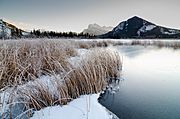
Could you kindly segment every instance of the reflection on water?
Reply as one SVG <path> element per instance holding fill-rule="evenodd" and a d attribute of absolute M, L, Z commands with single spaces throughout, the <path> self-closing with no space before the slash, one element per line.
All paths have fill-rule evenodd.
<path fill-rule="evenodd" d="M 99 100 L 101 104 L 102 104 L 117 115 L 121 119 L 180 119 L 180 50 L 176 50 L 165 48 L 161 48 L 161 49 L 154 47 L 132 46 L 122 46 L 118 48 L 120 52 L 123 56 L 123 70 L 122 72 L 124 81 L 122 81 L 114 87 L 116 88 L 114 92 L 108 90 L 103 94 L 101 96 Z"/>

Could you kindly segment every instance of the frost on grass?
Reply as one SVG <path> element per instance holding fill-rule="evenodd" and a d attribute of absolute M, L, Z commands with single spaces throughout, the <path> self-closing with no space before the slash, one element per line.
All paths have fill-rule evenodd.
<path fill-rule="evenodd" d="M 0 108 L 4 110 L 1 112 L 1 116 L 6 117 L 20 118 L 29 116 L 28 117 L 32 116 L 32 111 L 37 111 L 50 106 L 65 105 L 69 102 L 80 97 L 82 95 L 98 93 L 104 88 L 106 87 L 110 79 L 111 78 L 115 78 L 119 76 L 119 71 L 121 66 L 121 62 L 119 54 L 114 50 L 107 48 L 94 48 L 96 49 L 84 50 L 77 50 L 80 55 L 74 56 L 69 49 L 64 53 L 67 53 L 65 58 L 69 65 L 67 69 L 62 68 L 61 62 L 56 62 L 59 55 L 59 49 L 56 55 L 53 50 L 50 55 L 52 60 L 54 61 L 52 65 L 48 65 L 51 61 L 45 66 L 51 66 L 44 69 L 49 69 L 50 73 L 46 72 L 43 77 L 43 75 L 33 80 L 27 82 L 20 85 L 13 85 L 10 89 L 6 90 L 8 95 L 5 96 L 4 101 L 2 98 L 1 102 L 6 102 Z M 68 62 L 74 62 L 78 63 L 76 65 Z M 71 57 L 67 57 L 67 54 L 70 54 Z M 19 105 L 20 109 L 16 110 Z M 51 69 L 53 65 L 55 68 Z M 60 66 L 58 68 L 55 66 Z M 52 108 L 57 108 L 56 106 Z M 61 70 L 57 69 L 60 68 Z M 67 106 L 62 106 L 65 107 Z"/>
<path fill-rule="evenodd" d="M 52 74 L 53 72 L 58 73 L 62 71 L 63 70 L 67 70 L 69 66 L 69 62 L 67 60 L 68 57 L 74 56 L 77 54 L 72 42 L 70 41 L 65 41 L 45 40 L 29 40 L 31 41 L 23 40 L 16 40 L 14 41 L 1 41 L 0 44 L 0 74 L 1 72 L 0 81 L 0 88 L 3 88 L 9 86 L 19 85 L 24 83 L 30 80 L 33 80 L 45 74 Z"/>

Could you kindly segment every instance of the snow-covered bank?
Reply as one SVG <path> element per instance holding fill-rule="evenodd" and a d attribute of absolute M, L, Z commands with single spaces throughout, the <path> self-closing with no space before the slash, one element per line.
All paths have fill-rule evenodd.
<path fill-rule="evenodd" d="M 86 95 L 82 96 L 79 98 L 74 100 L 67 105 L 62 106 L 58 106 L 48 107 L 43 109 L 39 111 L 36 111 L 31 119 L 67 119 L 119 119 L 115 115 L 111 113 L 104 107 L 99 103 L 98 104 L 98 100 L 99 94 L 94 94 L 90 95 Z"/>
<path fill-rule="evenodd" d="M 31 61 L 28 66 L 35 66 L 35 68 L 32 68 L 32 73 L 29 74 L 23 73 L 27 70 L 17 71 L 20 76 L 19 83 L 15 84 L 4 78 L 4 82 L 8 85 L 0 91 L 0 118 L 10 119 L 8 118 L 17 119 L 29 119 L 29 117 L 36 118 L 50 118 L 54 119 L 57 114 L 64 119 L 71 119 L 71 117 L 77 119 L 86 118 L 97 119 L 94 116 L 101 119 L 114 119 L 111 113 L 99 104 L 97 100 L 98 96 L 93 93 L 100 93 L 108 84 L 112 78 L 118 77 L 120 72 L 119 67 L 122 66 L 120 57 L 119 53 L 112 48 L 97 48 L 95 47 L 86 49 L 80 48 L 69 48 L 69 49 L 65 47 L 65 51 L 61 52 L 61 47 L 56 49 L 56 47 L 53 51 L 54 44 L 52 46 L 50 42 L 48 50 L 45 45 L 41 48 L 34 51 L 28 50 L 23 52 L 31 52 L 27 59 L 21 52 L 20 58 L 17 58 L 18 63 L 17 67 L 19 68 L 19 64 L 21 64 L 26 61 Z M 35 76 L 33 71 L 36 69 L 40 72 Z M 44 51 L 43 55 L 37 55 L 37 57 L 31 54 L 40 54 Z M 17 56 L 18 53 L 14 52 L 13 51 L 12 56 Z M 60 58 L 60 53 L 65 54 Z M 12 79 L 12 81 L 16 78 L 16 74 Z M 34 76 L 33 78 L 28 78 L 30 75 Z M 68 115 L 70 111 L 74 115 Z M 13 50 L 9 47 L 8 52 Z M 37 61 L 41 61 L 40 65 L 36 65 L 40 62 Z M 95 95 L 88 96 L 88 94 L 93 94 Z M 30 60 L 35 57 L 36 60 Z M 27 77 L 28 81 L 22 81 L 26 79 Z M 66 117 L 65 113 L 70 117 Z M 48 57 L 41 58 L 47 55 Z M 7 59 L 13 59 L 11 57 Z M 11 64 L 11 60 L 7 60 L 10 62 Z M 48 51 L 51 49 L 51 52 Z M 9 66 L 11 68 L 12 66 L 6 65 Z M 47 53 L 45 52 L 47 49 Z M 39 70 L 39 66 L 41 67 Z M 33 115 L 35 111 L 35 115 Z M 87 96 L 80 96 L 85 95 Z"/>

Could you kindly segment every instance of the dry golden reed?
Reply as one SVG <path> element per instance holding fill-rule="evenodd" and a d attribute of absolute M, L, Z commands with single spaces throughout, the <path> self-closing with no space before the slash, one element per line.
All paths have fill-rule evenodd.
<path fill-rule="evenodd" d="M 74 56 L 77 54 L 75 49 L 73 48 L 69 42 L 63 41 L 62 42 L 53 40 L 36 40 L 38 41 L 32 40 L 28 41 L 22 40 L 18 41 L 1 41 L 0 44 L 0 88 L 2 88 L 6 86 L 13 86 L 19 84 L 21 84 L 30 80 L 35 79 L 44 74 L 47 74 L 53 72 L 60 72 L 62 69 L 65 70 L 69 67 L 69 64 L 67 60 L 67 57 Z"/>
<path fill-rule="evenodd" d="M 28 83 L 24 86 L 18 88 L 17 92 L 18 96 L 23 102 L 29 102 L 27 103 L 26 103 L 26 107 L 31 108 L 38 110 L 48 106 L 57 105 L 57 104 L 62 105 L 66 104 L 73 99 L 77 98 L 81 95 L 96 93 L 100 92 L 103 89 L 107 86 L 108 82 L 110 79 L 110 77 L 116 78 L 120 76 L 120 69 L 122 66 L 119 54 L 115 51 L 110 49 L 106 49 L 102 48 L 103 49 L 94 49 L 89 51 L 80 61 L 78 66 L 71 66 L 67 72 L 64 72 L 64 75 L 52 76 L 52 78 L 47 78 L 39 80 L 38 79 L 34 81 Z"/>

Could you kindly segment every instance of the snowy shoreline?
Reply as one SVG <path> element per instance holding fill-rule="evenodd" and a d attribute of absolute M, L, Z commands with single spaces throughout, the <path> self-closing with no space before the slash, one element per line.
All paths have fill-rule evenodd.
<path fill-rule="evenodd" d="M 119 119 L 116 115 L 112 113 L 100 104 L 98 101 L 99 94 L 94 94 L 90 95 L 86 95 L 82 96 L 79 98 L 72 101 L 68 104 L 61 107 L 62 106 L 57 106 L 47 107 L 39 111 L 35 111 L 34 115 L 30 118 L 33 119 L 60 119 L 58 118 L 67 119 Z"/>

